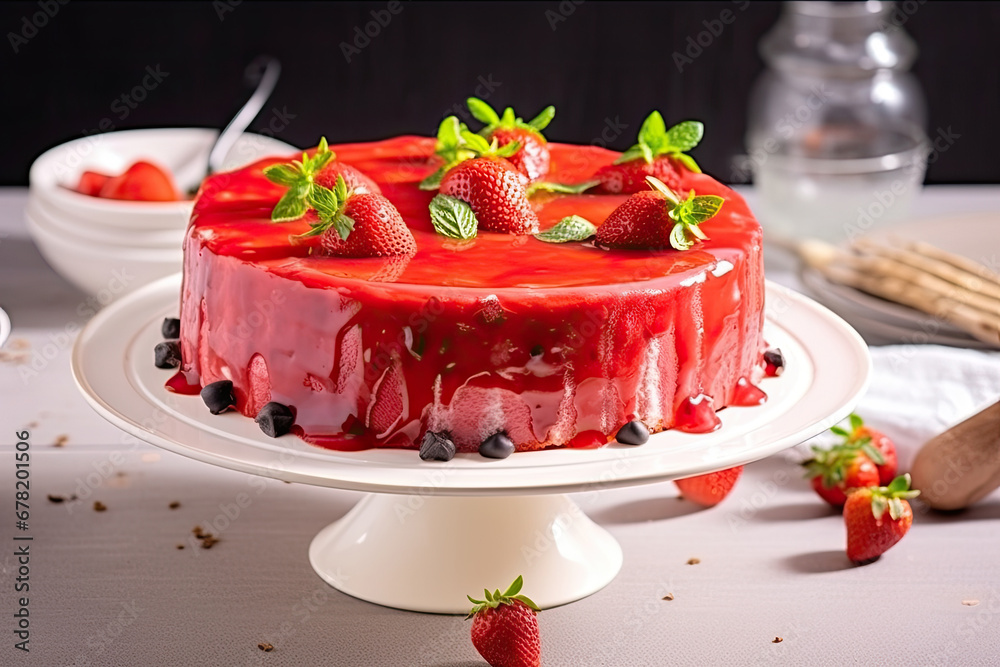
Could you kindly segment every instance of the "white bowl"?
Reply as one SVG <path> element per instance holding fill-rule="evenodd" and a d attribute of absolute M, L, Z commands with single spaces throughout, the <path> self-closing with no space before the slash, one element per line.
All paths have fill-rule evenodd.
<path fill-rule="evenodd" d="M 102 306 L 156 279 L 181 271 L 184 254 L 180 246 L 173 249 L 147 249 L 113 246 L 70 237 L 52 230 L 41 224 L 30 215 L 25 215 L 29 230 L 42 255 L 54 270 L 82 290 L 95 297 Z"/>
<path fill-rule="evenodd" d="M 62 236 L 68 240 L 79 240 L 85 243 L 137 249 L 175 249 L 181 247 L 186 228 L 145 230 L 105 227 L 88 224 L 63 213 L 33 194 L 29 194 L 25 212 L 37 226 Z"/>
<path fill-rule="evenodd" d="M 120 173 L 137 160 L 147 159 L 170 170 L 179 189 L 186 192 L 196 187 L 204 176 L 208 155 L 219 130 L 204 128 L 164 128 L 119 131 L 82 137 L 50 149 L 36 159 L 29 170 L 29 191 L 61 214 L 98 226 L 148 230 L 185 228 L 191 213 L 192 204 L 190 200 L 172 202 L 144 202 L 113 200 L 85 195 L 72 190 L 84 170 L 93 170 L 109 173 Z M 225 169 L 234 169 L 270 155 L 290 156 L 298 152 L 297 148 L 273 138 L 245 133 L 236 143 L 225 159 Z"/>

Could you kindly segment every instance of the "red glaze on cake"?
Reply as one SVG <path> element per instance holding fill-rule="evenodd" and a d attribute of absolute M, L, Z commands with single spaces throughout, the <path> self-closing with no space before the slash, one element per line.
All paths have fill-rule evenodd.
<path fill-rule="evenodd" d="M 485 232 L 466 242 L 435 234 L 427 207 L 435 192 L 420 191 L 416 185 L 436 169 L 433 138 L 400 137 L 378 142 L 332 146 L 338 161 L 362 170 L 398 209 L 418 244 L 416 255 L 387 258 L 321 257 L 316 237 L 290 244 L 289 237 L 309 230 L 307 219 L 275 225 L 268 216 L 285 189 L 266 180 L 261 169 L 282 160 L 264 160 L 239 171 L 212 176 L 201 186 L 186 239 L 181 315 L 182 375 L 167 383 L 181 391 L 225 379 L 233 381 L 240 411 L 251 418 L 269 400 L 295 409 L 296 433 L 311 443 L 338 450 L 383 447 L 417 448 L 426 430 L 449 432 L 459 451 L 476 451 L 484 437 L 506 430 L 519 452 L 547 447 L 592 447 L 608 443 L 623 424 L 638 418 L 653 432 L 671 428 L 703 433 L 719 426 L 715 411 L 728 405 L 757 405 L 764 397 L 751 383 L 762 374 L 764 288 L 760 228 L 741 197 L 707 175 L 682 170 L 679 191 L 719 195 L 726 200 L 720 213 L 700 226 L 709 238 L 686 251 L 606 250 L 587 242 L 548 244 L 531 237 Z M 628 195 L 541 194 L 531 197 L 543 231 L 572 213 L 599 225 Z M 585 182 L 620 154 L 594 147 L 550 144 L 549 182 Z"/>

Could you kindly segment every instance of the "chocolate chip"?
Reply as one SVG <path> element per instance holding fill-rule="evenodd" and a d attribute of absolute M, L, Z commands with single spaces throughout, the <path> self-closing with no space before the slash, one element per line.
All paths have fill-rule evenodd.
<path fill-rule="evenodd" d="M 181 361 L 181 353 L 180 346 L 178 341 L 165 341 L 157 344 L 154 349 L 154 363 L 156 367 L 163 369 L 179 368 Z"/>
<path fill-rule="evenodd" d="M 490 436 L 483 441 L 479 448 L 479 452 L 483 457 L 498 459 L 504 459 L 511 455 L 515 450 L 515 445 L 505 432 L 499 432 Z"/>
<path fill-rule="evenodd" d="M 164 339 L 178 339 L 180 336 L 180 320 L 177 318 L 164 318 L 161 328 L 161 334 Z"/>
<path fill-rule="evenodd" d="M 221 380 L 207 385 L 201 390 L 200 395 L 212 414 L 220 414 L 231 408 L 235 407 L 236 401 L 233 391 L 233 383 L 228 380 Z"/>
<path fill-rule="evenodd" d="M 168 504 L 169 509 L 176 509 L 180 507 L 181 503 L 178 501 L 173 501 Z"/>
<path fill-rule="evenodd" d="M 616 439 L 619 443 L 629 445 L 641 445 L 646 443 L 650 436 L 649 431 L 643 422 L 636 420 L 629 422 L 620 428 L 616 435 Z"/>
<path fill-rule="evenodd" d="M 97 512 L 103 512 L 107 510 L 107 506 L 100 501 L 95 501 L 93 505 L 93 510 Z"/>
<path fill-rule="evenodd" d="M 262 651 L 266 652 L 270 652 L 274 650 L 274 646 L 269 643 L 263 642 L 258 644 L 258 648 Z"/>
<path fill-rule="evenodd" d="M 262 432 L 270 437 L 275 438 L 288 433 L 294 423 L 295 417 L 294 412 L 289 407 L 277 402 L 269 402 L 260 410 L 255 419 Z"/>
<path fill-rule="evenodd" d="M 420 446 L 419 457 L 424 460 L 450 461 L 455 455 L 456 451 L 456 447 L 448 432 L 437 432 L 429 431 L 425 433 Z"/>
<path fill-rule="evenodd" d="M 770 376 L 777 376 L 782 374 L 785 364 L 783 354 L 779 348 L 773 348 L 765 351 L 763 357 L 765 364 L 765 373 Z"/>

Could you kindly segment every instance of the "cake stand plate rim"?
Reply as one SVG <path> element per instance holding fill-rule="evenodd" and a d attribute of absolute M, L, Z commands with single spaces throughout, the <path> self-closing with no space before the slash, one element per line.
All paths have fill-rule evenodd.
<path fill-rule="evenodd" d="M 460 455 L 450 463 L 422 462 L 412 450 L 337 452 L 311 447 L 291 435 L 271 440 L 259 432 L 253 421 L 235 413 L 211 416 L 196 396 L 179 396 L 162 388 L 170 372 L 152 367 L 152 345 L 160 318 L 175 315 L 182 278 L 177 273 L 146 286 L 101 310 L 76 338 L 71 363 L 74 380 L 87 402 L 105 419 L 135 437 L 165 449 L 214 465 L 289 481 L 365 492 L 434 495 L 525 495 L 599 490 L 691 476 L 746 463 L 774 454 L 818 434 L 847 416 L 867 388 L 872 368 L 866 343 L 844 320 L 806 296 L 768 282 L 765 336 L 785 349 L 788 364 L 781 378 L 767 379 L 764 388 L 778 399 L 753 408 L 728 408 L 719 413 L 724 425 L 714 433 L 694 435 L 671 431 L 654 434 L 646 445 L 634 448 L 615 444 L 593 450 L 552 450 L 517 454 L 500 462 L 473 455 Z"/>

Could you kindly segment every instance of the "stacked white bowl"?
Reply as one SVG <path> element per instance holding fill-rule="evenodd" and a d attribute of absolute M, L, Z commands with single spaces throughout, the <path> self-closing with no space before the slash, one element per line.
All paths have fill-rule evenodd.
<path fill-rule="evenodd" d="M 192 210 L 193 200 L 166 202 L 123 201 L 85 195 L 73 190 L 85 170 L 117 175 L 138 160 L 147 160 L 170 171 L 181 193 L 193 192 L 205 175 L 209 153 L 219 130 L 195 128 L 165 128 L 122 131 L 86 136 L 55 147 L 40 155 L 29 171 L 29 195 L 26 213 L 28 229 L 45 259 L 58 273 L 103 304 L 163 276 L 182 270 L 182 241 Z M 298 151 L 291 145 L 262 135 L 244 134 L 225 158 L 225 169 L 233 169 L 271 155 L 292 156 Z"/>

